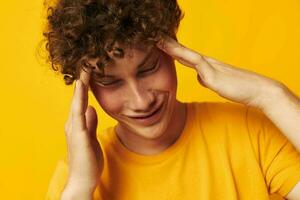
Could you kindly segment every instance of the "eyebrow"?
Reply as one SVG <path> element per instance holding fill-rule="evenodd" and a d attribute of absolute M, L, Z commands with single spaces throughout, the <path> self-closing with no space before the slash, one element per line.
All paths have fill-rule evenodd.
<path fill-rule="evenodd" d="M 156 51 L 152 49 L 154 49 L 153 47 L 149 52 L 138 65 L 137 69 L 139 69 L 145 65 L 145 64 L 154 53 Z M 116 78 L 115 76 L 111 75 L 107 74 L 109 75 L 104 74 L 104 75 L 100 77 L 102 78 Z"/>

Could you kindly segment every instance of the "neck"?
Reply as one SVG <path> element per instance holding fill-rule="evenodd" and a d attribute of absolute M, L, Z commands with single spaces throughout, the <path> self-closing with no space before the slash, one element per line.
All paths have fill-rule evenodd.
<path fill-rule="evenodd" d="M 123 130 L 118 125 L 116 131 L 118 137 L 123 144 L 129 150 L 139 154 L 146 155 L 154 155 L 160 153 L 176 142 L 183 130 L 186 120 L 187 111 L 186 110 L 186 104 L 176 101 L 174 110 L 173 114 L 165 131 L 160 137 L 154 139 L 150 139 L 142 137 L 137 135 Z"/>

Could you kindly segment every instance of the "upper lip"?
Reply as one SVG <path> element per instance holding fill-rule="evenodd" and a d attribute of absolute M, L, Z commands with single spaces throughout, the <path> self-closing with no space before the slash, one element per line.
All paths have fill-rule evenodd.
<path fill-rule="evenodd" d="M 154 109 L 154 110 L 147 114 L 134 116 L 129 116 L 127 117 L 134 118 L 145 118 L 152 115 L 152 114 L 158 110 L 162 107 L 162 104 L 160 105 Z"/>

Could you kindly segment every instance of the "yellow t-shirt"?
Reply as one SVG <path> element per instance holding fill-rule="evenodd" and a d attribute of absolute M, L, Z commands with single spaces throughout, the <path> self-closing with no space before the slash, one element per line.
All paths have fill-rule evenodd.
<path fill-rule="evenodd" d="M 255 200 L 282 199 L 275 195 L 285 196 L 300 179 L 300 154 L 263 113 L 257 109 L 234 103 L 201 102 L 203 103 L 187 103 L 188 110 L 187 119 L 183 132 L 174 144 L 160 154 L 152 156 L 143 156 L 130 151 L 121 143 L 116 135 L 113 126 L 97 136 L 103 149 L 105 164 L 100 183 L 94 194 L 94 199 L 115 200 L 209 200 Z M 46 200 L 58 200 L 67 178 L 68 170 L 66 161 L 60 161 L 49 186 Z"/>

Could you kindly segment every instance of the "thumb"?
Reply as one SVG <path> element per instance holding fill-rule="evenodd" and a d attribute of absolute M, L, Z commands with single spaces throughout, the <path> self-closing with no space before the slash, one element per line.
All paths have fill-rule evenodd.
<path fill-rule="evenodd" d="M 96 136 L 98 121 L 97 114 L 95 108 L 89 105 L 87 109 L 85 114 L 86 120 L 87 129 L 91 137 L 94 139 L 96 138 Z"/>

